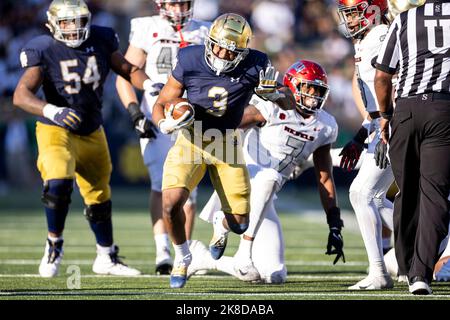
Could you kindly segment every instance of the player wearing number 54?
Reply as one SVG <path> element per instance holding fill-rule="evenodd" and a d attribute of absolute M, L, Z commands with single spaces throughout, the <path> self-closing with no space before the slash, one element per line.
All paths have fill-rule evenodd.
<path fill-rule="evenodd" d="M 191 262 L 191 255 L 184 231 L 184 217 L 182 208 L 192 191 L 208 170 L 215 189 L 219 195 L 222 211 L 214 217 L 214 235 L 210 244 L 210 251 L 213 258 L 218 259 L 224 252 L 229 230 L 241 235 L 248 227 L 250 186 L 249 177 L 242 155 L 242 149 L 236 129 L 240 124 L 244 110 L 254 92 L 266 99 L 283 102 L 294 98 L 277 89 L 277 75 L 266 54 L 248 48 L 252 33 L 251 29 L 247 21 L 239 15 L 230 13 L 220 16 L 213 22 L 204 45 L 194 45 L 179 50 L 177 64 L 155 103 L 153 110 L 153 120 L 163 133 L 169 133 L 182 128 L 173 147 L 169 151 L 164 166 L 162 187 L 163 197 L 163 216 L 175 249 L 175 257 L 170 282 L 171 288 L 179 288 L 185 285 L 187 268 Z M 175 120 L 170 113 L 164 114 L 165 104 L 183 96 L 185 90 L 189 101 L 195 109 L 190 116 Z M 210 148 L 213 142 L 216 148 Z"/>
<path fill-rule="evenodd" d="M 47 12 L 49 34 L 34 38 L 23 48 L 20 57 L 21 63 L 25 71 L 18 84 L 14 94 L 14 104 L 28 112 L 39 117 L 36 126 L 36 134 L 39 152 L 37 165 L 44 183 L 42 198 L 47 218 L 48 236 L 44 253 L 39 269 L 40 275 L 44 277 L 56 277 L 63 255 L 63 232 L 75 179 L 85 204 L 84 213 L 96 238 L 97 246 L 97 257 L 93 265 L 93 271 L 99 274 L 136 275 L 140 272 L 123 264 L 118 257 L 118 247 L 114 244 L 112 232 L 110 178 L 112 166 L 102 122 L 101 110 L 102 106 L 103 86 L 110 69 L 129 81 L 139 89 L 151 86 L 151 82 L 142 70 L 128 62 L 118 50 L 118 40 L 115 31 L 110 28 L 90 25 L 91 13 L 83 0 L 53 0 Z M 45 95 L 45 101 L 35 94 L 41 86 Z"/>

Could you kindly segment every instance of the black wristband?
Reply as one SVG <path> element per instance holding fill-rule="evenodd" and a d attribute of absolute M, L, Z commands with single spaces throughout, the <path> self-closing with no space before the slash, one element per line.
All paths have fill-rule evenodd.
<path fill-rule="evenodd" d="M 133 102 L 132 102 L 128 105 L 127 109 L 133 122 L 134 125 L 136 121 L 143 118 L 144 116 L 139 107 L 137 103 Z"/>
<path fill-rule="evenodd" d="M 365 144 L 364 143 L 368 136 L 368 130 L 364 127 L 362 126 L 354 137 L 353 140 L 361 144 Z"/>
<path fill-rule="evenodd" d="M 339 230 L 344 226 L 343 221 L 340 217 L 340 208 L 336 207 L 333 207 L 329 209 L 327 213 L 327 223 L 329 226 L 329 228 L 338 228 Z"/>

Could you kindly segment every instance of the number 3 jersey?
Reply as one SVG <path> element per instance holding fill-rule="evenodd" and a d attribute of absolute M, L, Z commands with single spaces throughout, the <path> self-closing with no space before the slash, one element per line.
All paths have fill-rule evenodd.
<path fill-rule="evenodd" d="M 205 46 L 195 45 L 184 48 L 179 51 L 177 63 L 173 71 L 172 76 L 183 85 L 187 92 L 187 99 L 195 107 L 195 120 L 202 122 L 202 131 L 204 132 L 209 129 L 217 129 L 224 133 L 227 129 L 236 129 L 240 124 L 244 110 L 253 95 L 254 89 L 259 83 L 259 73 L 269 65 L 269 60 L 266 54 L 256 50 L 250 49 L 246 57 L 237 65 L 235 69 L 229 72 L 217 75 L 207 64 L 205 58 Z"/>
<path fill-rule="evenodd" d="M 146 54 L 146 59 L 145 72 L 154 83 L 166 83 L 176 62 L 177 55 L 182 41 L 181 34 L 184 41 L 188 44 L 203 44 L 205 39 L 208 35 L 209 29 L 211 23 L 192 19 L 180 32 L 176 31 L 167 20 L 159 16 L 135 18 L 131 20 L 131 30 L 129 38 L 129 43 L 134 47 L 143 50 Z M 153 105 L 157 97 L 152 97 L 147 92 L 144 96 L 144 101 L 142 106 L 144 114 L 151 116 Z"/>
<path fill-rule="evenodd" d="M 338 127 L 334 117 L 322 109 L 315 116 L 305 119 L 296 110 L 283 110 L 276 104 L 269 101 L 265 101 L 255 95 L 251 99 L 250 104 L 255 106 L 266 120 L 265 124 L 260 128 L 253 128 L 248 131 L 245 137 L 244 144 L 244 152 L 245 160 L 251 176 L 255 175 L 256 171 L 266 170 L 267 173 L 272 175 L 274 180 L 278 181 L 279 189 L 286 182 L 296 166 L 302 164 L 317 149 L 322 146 L 334 143 L 337 137 Z"/>
<path fill-rule="evenodd" d="M 114 29 L 92 25 L 90 29 L 90 36 L 83 44 L 76 48 L 72 48 L 48 35 L 42 35 L 31 40 L 21 51 L 20 59 L 23 68 L 34 67 L 40 67 L 44 78 L 42 85 L 46 101 L 60 107 L 69 107 L 79 112 L 83 119 L 80 128 L 76 133 L 82 135 L 86 135 L 92 133 L 103 123 L 101 111 L 102 105 L 103 85 L 109 72 L 112 53 L 118 50 L 118 40 Z M 47 124 L 56 125 L 44 117 L 38 120 Z"/>

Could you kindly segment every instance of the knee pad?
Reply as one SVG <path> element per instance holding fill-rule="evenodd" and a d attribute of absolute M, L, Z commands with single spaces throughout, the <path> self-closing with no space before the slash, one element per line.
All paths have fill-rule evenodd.
<path fill-rule="evenodd" d="M 230 228 L 230 230 L 239 235 L 244 233 L 248 228 L 249 227 L 249 223 L 241 223 L 243 224 L 232 223 L 228 222 L 228 224 Z"/>
<path fill-rule="evenodd" d="M 44 182 L 44 187 L 41 199 L 44 204 L 46 208 L 57 210 L 66 208 L 71 202 L 71 194 L 73 190 L 73 179 L 55 179 L 53 180 L 48 180 Z"/>
<path fill-rule="evenodd" d="M 111 201 L 109 200 L 107 201 L 99 204 L 91 205 L 86 206 L 85 211 L 84 209 L 84 214 L 86 218 L 89 222 L 98 223 L 106 222 L 110 220 L 111 219 L 112 205 Z"/>

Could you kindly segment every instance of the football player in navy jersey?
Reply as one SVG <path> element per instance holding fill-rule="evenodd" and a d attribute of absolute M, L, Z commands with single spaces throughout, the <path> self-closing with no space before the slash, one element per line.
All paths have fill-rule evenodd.
<path fill-rule="evenodd" d="M 114 245 L 111 216 L 111 195 L 109 183 L 112 168 L 110 156 L 102 122 L 101 108 L 104 82 L 111 69 L 140 89 L 150 85 L 148 78 L 143 71 L 129 63 L 118 50 L 118 39 L 113 29 L 89 24 L 92 16 L 84 0 L 54 0 L 47 11 L 48 25 L 51 35 L 43 35 L 33 39 L 23 48 L 20 57 L 21 63 L 25 71 L 17 86 L 14 95 L 14 104 L 28 112 L 38 116 L 36 131 L 39 153 L 37 165 L 44 183 L 42 198 L 47 218 L 48 234 L 44 256 L 38 269 L 42 277 L 52 277 L 57 275 L 63 254 L 63 231 L 75 179 L 85 203 L 84 213 L 96 238 L 97 246 L 97 256 L 93 265 L 93 272 L 100 274 L 127 275 L 138 275 L 140 272 L 123 264 L 118 257 L 118 247 Z M 41 86 L 45 95 L 45 100 L 38 97 L 36 93 Z"/>
<path fill-rule="evenodd" d="M 208 170 L 213 184 L 221 200 L 222 210 L 214 216 L 214 234 L 210 244 L 210 251 L 213 259 L 220 259 L 225 249 L 229 230 L 241 235 L 248 227 L 249 202 L 250 189 L 249 176 L 242 155 L 242 149 L 236 129 L 240 124 L 244 109 L 254 92 L 266 99 L 283 101 L 292 98 L 277 89 L 276 74 L 266 54 L 247 48 L 252 32 L 248 22 L 242 17 L 236 14 L 224 14 L 213 22 L 204 45 L 194 45 L 179 50 L 177 64 L 155 103 L 153 110 L 153 120 L 162 132 L 166 134 L 182 128 L 165 161 L 162 186 L 163 194 L 163 216 L 174 246 L 175 256 L 170 282 L 171 288 L 180 288 L 185 285 L 187 268 L 192 260 L 184 230 L 185 217 L 182 212 L 182 208 L 190 193 Z M 163 112 L 166 103 L 182 96 L 186 90 L 188 100 L 194 107 L 194 112 L 187 111 L 181 118 L 174 119 L 171 112 Z"/>

